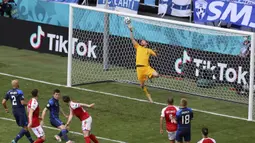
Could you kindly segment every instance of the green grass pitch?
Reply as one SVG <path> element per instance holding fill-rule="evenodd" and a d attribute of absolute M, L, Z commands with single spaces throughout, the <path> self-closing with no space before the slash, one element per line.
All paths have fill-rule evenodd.
<path fill-rule="evenodd" d="M 89 92 L 63 87 L 59 87 L 21 79 L 20 79 L 20 88 L 24 91 L 26 100 L 30 98 L 30 91 L 35 88 L 38 88 L 40 92 L 39 102 L 41 109 L 46 105 L 47 101 L 52 95 L 52 90 L 56 88 L 60 89 L 63 95 L 70 95 L 76 101 L 88 103 L 96 103 L 95 109 L 87 109 L 92 116 L 93 120 L 93 133 L 98 136 L 106 138 L 118 140 L 131 143 L 168 143 L 166 132 L 163 136 L 159 134 L 159 121 L 161 109 L 165 106 L 135 101 L 106 95 L 102 94 Z M 0 46 L 0 72 L 5 73 L 61 84 L 66 84 L 66 74 L 67 58 L 53 55 L 45 54 L 24 50 L 20 50 L 8 47 Z M 205 126 L 209 128 L 211 136 L 219 143 L 251 143 L 254 138 L 255 123 L 202 113 L 195 111 L 192 123 L 192 143 L 194 143 L 201 139 L 200 129 Z M 169 95 L 173 96 L 175 100 L 176 105 L 179 101 L 183 96 L 188 99 L 190 107 L 202 110 L 241 117 L 247 118 L 247 105 L 243 105 L 194 96 L 173 92 L 150 88 L 153 99 L 158 102 L 164 103 Z M 101 84 L 85 85 L 80 87 L 98 91 L 118 94 L 124 96 L 142 99 L 146 99 L 139 87 L 134 85 L 117 83 L 99 83 Z M 13 139 L 20 129 L 15 122 L 0 119 L 0 143 L 8 143 Z M 14 78 L 0 75 L 0 90 L 2 98 L 10 87 L 10 81 Z M 45 128 L 47 143 L 56 143 L 53 137 L 58 131 Z M 70 127 L 72 131 L 81 132 L 81 123 L 75 117 Z M 83 143 L 84 141 L 82 136 L 69 133 L 69 137 L 77 143 Z M 1 106 L 0 111 L 0 117 L 13 119 L 12 114 L 6 114 Z M 60 102 L 65 111 L 68 112 L 68 107 L 62 102 Z M 28 143 L 25 137 L 19 142 L 22 143 Z M 101 143 L 110 143 L 112 141 L 100 140 Z M 50 126 L 47 114 L 46 121 L 46 125 Z M 11 108 L 9 101 L 8 103 L 9 110 Z M 66 121 L 62 115 L 61 120 Z"/>

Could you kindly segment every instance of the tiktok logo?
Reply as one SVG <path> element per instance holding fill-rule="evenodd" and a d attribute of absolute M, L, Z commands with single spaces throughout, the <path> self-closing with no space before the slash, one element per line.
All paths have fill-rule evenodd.
<path fill-rule="evenodd" d="M 191 57 L 188 55 L 186 50 L 184 50 L 183 55 L 183 57 L 177 59 L 175 63 L 175 71 L 179 74 L 183 74 L 183 71 L 181 67 L 182 65 L 188 62 L 191 62 Z"/>
<path fill-rule="evenodd" d="M 47 27 L 44 28 L 45 31 L 43 31 L 41 26 L 38 26 L 37 33 L 32 33 L 30 37 L 30 43 L 33 49 L 38 49 L 41 47 L 42 41 L 44 44 L 42 45 L 44 45 L 48 44 L 48 47 L 44 47 L 42 47 L 44 52 L 47 48 L 50 53 L 60 52 L 58 53 L 68 53 L 68 40 L 64 38 L 69 34 L 66 34 L 62 35 L 48 32 Z M 86 56 L 90 58 L 91 57 L 96 59 L 97 58 L 96 51 L 97 45 L 94 45 L 92 41 L 93 40 L 88 40 L 85 44 L 85 42 L 73 37 L 72 40 L 72 54 L 77 54 L 80 56 Z M 46 38 L 43 38 L 43 42 L 42 40 L 42 36 Z"/>
<path fill-rule="evenodd" d="M 45 37 L 45 32 L 43 31 L 42 30 L 41 26 L 38 26 L 38 28 L 37 33 L 33 33 L 30 37 L 30 42 L 31 46 L 35 49 L 38 49 L 40 46 L 42 41 L 42 37 Z"/>
<path fill-rule="evenodd" d="M 245 76 L 249 73 L 249 72 L 245 70 L 242 66 L 236 65 L 233 67 L 229 67 L 231 66 L 225 63 L 219 62 L 217 60 L 213 60 L 213 61 L 195 58 L 193 56 L 193 59 L 189 56 L 186 50 L 184 50 L 183 55 L 181 58 L 176 59 L 175 64 L 175 70 L 178 74 L 182 74 L 184 73 L 183 68 L 183 66 L 185 63 L 192 62 L 189 67 L 194 66 L 194 68 L 186 70 L 190 73 L 187 73 L 195 77 L 199 77 L 201 73 L 201 70 L 209 70 L 213 73 L 211 78 L 215 80 L 224 81 L 231 83 L 237 82 L 235 83 L 240 84 L 245 84 L 246 86 L 248 77 Z"/>

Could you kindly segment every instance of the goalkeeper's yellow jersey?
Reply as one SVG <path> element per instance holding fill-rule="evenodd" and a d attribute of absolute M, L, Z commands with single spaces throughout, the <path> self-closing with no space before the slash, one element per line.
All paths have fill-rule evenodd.
<path fill-rule="evenodd" d="M 156 53 L 152 50 L 148 48 L 146 48 L 138 44 L 134 45 L 134 46 L 136 49 L 136 65 L 150 66 L 149 65 L 149 59 L 150 55 L 156 56 Z"/>

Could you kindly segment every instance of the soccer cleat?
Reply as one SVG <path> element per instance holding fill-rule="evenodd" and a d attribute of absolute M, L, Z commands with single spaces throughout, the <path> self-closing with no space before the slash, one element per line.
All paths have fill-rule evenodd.
<path fill-rule="evenodd" d="M 54 136 L 57 141 L 60 142 L 62 141 L 60 136 L 56 135 Z"/>
<path fill-rule="evenodd" d="M 16 143 L 15 140 L 12 140 L 12 143 Z"/>
<path fill-rule="evenodd" d="M 74 141 L 68 140 L 70 141 L 66 142 L 67 143 L 76 143 Z"/>

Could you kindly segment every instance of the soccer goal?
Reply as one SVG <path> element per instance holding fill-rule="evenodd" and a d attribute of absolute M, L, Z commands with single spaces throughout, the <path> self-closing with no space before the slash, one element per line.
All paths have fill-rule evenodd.
<path fill-rule="evenodd" d="M 155 79 L 152 83 L 148 82 L 147 85 L 154 87 L 201 96 L 241 103 L 249 105 L 249 115 L 248 120 L 252 120 L 253 111 L 254 75 L 254 33 L 233 30 L 181 22 L 125 13 L 92 7 L 73 5 L 71 3 L 69 18 L 69 42 L 67 86 L 71 86 L 104 82 L 117 82 L 138 84 L 136 75 L 135 58 L 135 50 L 129 37 L 129 32 L 127 26 L 124 22 L 124 17 L 130 17 L 135 37 L 138 41 L 144 39 L 148 41 L 151 49 L 157 50 L 158 56 L 150 59 L 151 66 L 157 70 L 160 75 L 160 79 Z"/>

